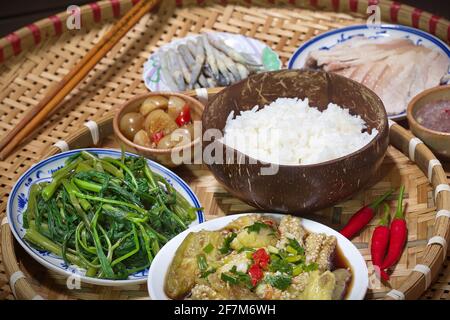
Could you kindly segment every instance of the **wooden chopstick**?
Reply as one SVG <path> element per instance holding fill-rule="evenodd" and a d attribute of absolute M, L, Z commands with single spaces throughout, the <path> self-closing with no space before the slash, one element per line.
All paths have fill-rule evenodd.
<path fill-rule="evenodd" d="M 51 112 L 58 108 L 59 104 L 86 76 L 95 66 L 128 31 L 148 12 L 158 4 L 159 0 L 141 0 L 120 19 L 80 61 L 61 81 L 50 89 L 39 103 L 29 111 L 25 115 L 22 119 L 0 142 L 0 160 L 4 160 L 16 146 L 39 126 L 39 124 L 45 120 Z"/>

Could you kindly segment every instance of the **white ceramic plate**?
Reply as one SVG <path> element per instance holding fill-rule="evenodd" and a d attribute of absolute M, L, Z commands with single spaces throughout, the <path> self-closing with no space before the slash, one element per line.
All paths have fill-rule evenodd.
<path fill-rule="evenodd" d="M 247 53 L 257 62 L 263 64 L 265 70 L 270 71 L 279 70 L 282 64 L 277 53 L 276 53 L 261 41 L 238 34 L 234 34 L 223 32 L 211 32 L 207 34 L 215 39 L 223 40 L 227 45 L 239 52 Z M 144 66 L 143 79 L 147 88 L 151 91 L 172 91 L 161 76 L 160 71 L 160 62 L 158 54 L 159 52 L 176 47 L 181 44 L 185 44 L 189 40 L 195 40 L 199 35 L 191 35 L 183 38 L 172 41 L 169 43 L 164 45 L 156 52 L 150 55 Z"/>
<path fill-rule="evenodd" d="M 176 251 L 187 235 L 191 232 L 197 232 L 201 230 L 207 230 L 212 231 L 222 229 L 232 221 L 247 214 L 237 214 L 214 219 L 188 229 L 176 236 L 163 247 L 156 256 L 150 268 L 148 279 L 148 289 L 150 297 L 157 300 L 169 300 L 164 291 L 164 284 L 166 274 L 174 257 Z M 308 231 L 316 233 L 323 233 L 335 236 L 339 247 L 351 266 L 353 277 L 353 284 L 350 291 L 347 296 L 347 300 L 362 300 L 366 293 L 368 286 L 368 270 L 364 259 L 356 247 L 346 238 L 336 231 L 324 225 L 314 221 L 301 218 L 302 224 Z M 279 220 L 284 216 L 282 214 L 263 214 Z"/>
<path fill-rule="evenodd" d="M 332 30 L 321 34 L 302 44 L 294 53 L 288 62 L 288 69 L 295 69 L 303 68 L 310 52 L 317 50 L 328 50 L 337 44 L 342 43 L 356 36 L 364 36 L 375 41 L 380 39 L 389 37 L 396 38 L 407 38 L 413 41 L 416 45 L 420 45 L 438 50 L 450 59 L 450 48 L 444 42 L 428 33 L 411 27 L 396 25 L 383 24 L 376 28 L 373 26 L 369 27 L 366 25 L 356 25 Z M 395 120 L 405 119 L 406 115 L 406 110 L 404 113 L 389 116 L 390 119 Z M 450 74 L 450 67 L 447 73 Z"/>
<path fill-rule="evenodd" d="M 16 239 L 23 248 L 37 261 L 44 266 L 56 272 L 66 276 L 77 275 L 82 282 L 108 286 L 118 286 L 142 283 L 145 283 L 148 273 L 148 269 L 136 273 L 129 276 L 128 280 L 115 280 L 99 279 L 85 276 L 85 270 L 73 265 L 68 265 L 59 257 L 47 251 L 38 250 L 29 245 L 23 238 L 25 233 L 23 226 L 22 216 L 27 206 L 29 190 L 32 184 L 45 181 L 50 181 L 52 173 L 63 167 L 67 158 L 83 150 L 88 151 L 102 157 L 106 157 L 121 158 L 121 152 L 117 150 L 89 148 L 68 151 L 55 155 L 36 164 L 26 171 L 19 179 L 14 186 L 9 197 L 7 205 L 7 216 L 10 227 Z M 148 159 L 147 161 L 151 169 L 162 176 L 179 192 L 183 195 L 192 206 L 200 208 L 201 206 L 196 196 L 186 183 L 176 174 L 159 164 Z M 197 219 L 190 226 L 198 225 L 204 221 L 203 211 L 199 210 L 197 213 Z M 128 152 L 127 155 L 134 156 L 138 156 Z"/>

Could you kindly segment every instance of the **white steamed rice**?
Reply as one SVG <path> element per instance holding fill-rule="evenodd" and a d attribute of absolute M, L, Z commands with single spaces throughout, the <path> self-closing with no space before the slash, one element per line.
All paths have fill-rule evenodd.
<path fill-rule="evenodd" d="M 362 131 L 367 128 L 364 120 L 359 116 L 352 116 L 347 109 L 342 108 L 336 104 L 330 103 L 327 109 L 322 112 L 316 108 L 310 107 L 308 99 L 303 100 L 294 98 L 279 98 L 270 104 L 258 110 L 257 106 L 234 117 L 234 112 L 230 113 L 225 126 L 222 142 L 253 158 L 266 162 L 288 165 L 302 164 L 302 165 L 319 163 L 338 158 L 358 150 L 365 146 L 377 135 L 378 131 L 374 128 L 370 134 Z"/>

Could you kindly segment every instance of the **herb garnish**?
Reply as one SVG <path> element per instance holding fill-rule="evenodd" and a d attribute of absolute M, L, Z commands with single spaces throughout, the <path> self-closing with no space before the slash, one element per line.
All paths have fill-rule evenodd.
<path fill-rule="evenodd" d="M 284 259 L 279 258 L 274 260 L 273 255 L 271 255 L 271 261 L 272 261 L 269 266 L 269 270 L 272 272 L 277 272 L 277 271 L 291 275 L 293 270 L 293 266 L 289 262 Z"/>
<path fill-rule="evenodd" d="M 261 229 L 266 228 L 271 228 L 271 226 L 265 223 L 258 221 L 255 222 L 255 223 L 249 226 L 245 227 L 248 233 L 255 232 L 255 233 L 259 233 Z"/>
<path fill-rule="evenodd" d="M 302 255 L 304 254 L 304 248 L 302 248 L 297 240 L 293 238 L 289 238 L 291 239 L 288 239 L 288 245 L 294 249 L 297 253 L 297 254 Z"/>
<path fill-rule="evenodd" d="M 310 265 L 305 265 L 305 269 L 304 267 L 305 272 L 308 272 L 318 270 L 318 264 L 314 262 L 312 263 L 308 264 Z"/>
<path fill-rule="evenodd" d="M 287 275 L 269 275 L 271 276 L 267 276 L 265 280 L 271 285 L 276 288 L 282 290 L 286 290 L 290 285 L 292 281 L 292 277 Z"/>
<path fill-rule="evenodd" d="M 211 268 L 207 270 L 200 273 L 200 278 L 207 278 L 209 275 L 214 273 L 214 271 L 215 273 L 217 269 L 215 268 Z"/>
<path fill-rule="evenodd" d="M 250 276 L 246 273 L 238 271 L 236 266 L 233 266 L 230 270 L 229 272 L 221 274 L 221 280 L 222 280 L 229 283 L 234 285 L 241 284 L 245 285 L 249 289 L 253 288 L 253 287 Z"/>
<path fill-rule="evenodd" d="M 223 246 L 219 249 L 220 253 L 225 254 L 229 253 L 231 250 L 231 246 L 230 248 L 231 243 L 233 240 L 237 235 L 237 234 L 233 232 L 224 238 Z"/>
<path fill-rule="evenodd" d="M 238 279 L 237 278 L 226 273 L 222 273 L 221 276 L 221 280 L 229 283 L 235 285 L 239 283 Z"/>
<path fill-rule="evenodd" d="M 282 274 L 286 277 L 298 276 L 300 274 L 304 272 L 310 272 L 318 269 L 317 263 L 306 264 L 305 250 L 299 243 L 297 240 L 292 238 L 293 239 L 288 239 L 288 243 L 286 249 L 282 249 L 277 253 L 273 253 L 270 255 L 271 259 L 271 262 L 268 269 L 272 272 L 278 272 Z M 274 282 L 278 284 L 279 281 L 274 281 L 271 282 Z"/>

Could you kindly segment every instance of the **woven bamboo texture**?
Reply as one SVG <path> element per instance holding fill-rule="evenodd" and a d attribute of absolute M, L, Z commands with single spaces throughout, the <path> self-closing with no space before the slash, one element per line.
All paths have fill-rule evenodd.
<path fill-rule="evenodd" d="M 146 15 L 69 96 L 58 111 L 54 114 L 10 156 L 0 164 L 0 211 L 3 218 L 9 191 L 16 180 L 26 169 L 47 154 L 57 152 L 51 145 L 60 140 L 70 141 L 71 149 L 92 144 L 90 135 L 83 125 L 88 119 L 99 122 L 102 137 L 110 134 L 107 124 L 114 109 L 131 97 L 146 91 L 141 78 L 142 66 L 149 54 L 161 45 L 175 38 L 209 30 L 241 33 L 264 41 L 279 53 L 284 63 L 302 42 L 324 31 L 346 25 L 365 23 L 367 6 L 378 1 L 220 1 L 165 1 L 153 12 Z M 19 30 L 0 41 L 0 120 L 0 133 L 10 130 L 20 119 L 24 111 L 39 102 L 48 87 L 62 78 L 70 69 L 135 1 L 100 1 L 81 8 L 82 26 L 81 30 L 66 30 L 67 14 L 63 13 Z M 394 272 L 391 283 L 393 288 L 399 288 L 407 282 L 416 283 L 410 296 L 419 297 L 425 290 L 424 276 L 412 270 L 416 264 L 436 262 L 431 272 L 438 279 L 422 298 L 450 299 L 450 272 L 447 261 L 439 274 L 443 258 L 442 247 L 434 245 L 427 248 L 428 239 L 438 231 L 448 237 L 448 222 L 441 222 L 440 230 L 435 230 L 436 211 L 432 186 L 426 177 L 426 160 L 433 156 L 421 150 L 426 156 L 415 159 L 422 169 L 406 157 L 408 136 L 399 135 L 399 150 L 390 147 L 376 184 L 357 195 L 351 200 L 316 214 L 313 218 L 336 228 L 345 223 L 351 214 L 365 202 L 392 186 L 406 185 L 407 191 L 409 236 L 407 248 Z M 11 235 L 1 232 L 2 246 L 12 253 L 0 262 L 0 299 L 14 299 L 9 282 L 11 273 L 20 269 L 26 277 L 16 281 L 15 290 L 17 298 L 33 298 L 37 293 L 41 297 L 51 299 L 132 299 L 146 296 L 145 285 L 125 288 L 107 288 L 83 284 L 80 289 L 68 290 L 65 278 L 46 270 L 35 262 L 13 243 Z M 225 214 L 252 210 L 248 206 L 228 195 L 204 167 L 186 167 L 176 170 L 193 188 L 210 218 Z M 445 40 L 449 40 L 450 26 L 448 21 L 413 8 L 388 1 L 379 1 L 383 20 L 415 26 L 435 34 Z M 371 268 L 368 245 L 375 219 L 370 227 L 354 240 Z M 374 282 L 366 298 L 383 298 L 392 289 Z M 114 141 L 108 137 L 103 141 L 102 146 L 114 146 Z M 434 176 L 445 181 L 444 171 Z"/>

